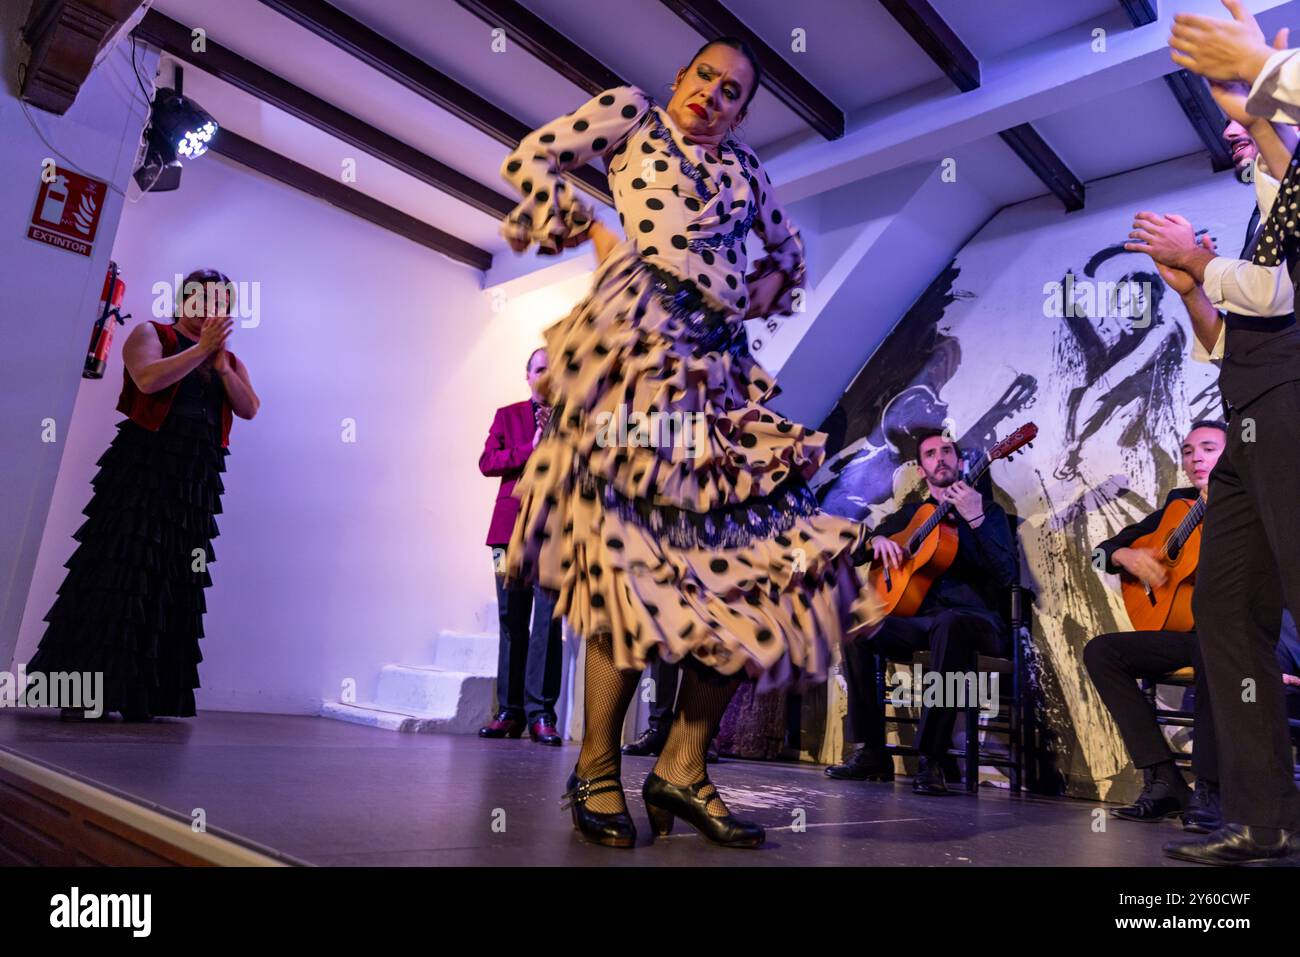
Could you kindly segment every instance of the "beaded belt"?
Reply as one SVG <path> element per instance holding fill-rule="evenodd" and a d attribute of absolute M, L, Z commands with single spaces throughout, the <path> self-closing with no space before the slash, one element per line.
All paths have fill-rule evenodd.
<path fill-rule="evenodd" d="M 651 275 L 651 281 L 655 291 L 666 311 L 684 325 L 684 338 L 699 350 L 711 352 L 727 352 L 737 357 L 749 355 L 747 336 L 743 322 L 728 322 L 726 313 L 709 305 L 696 285 L 643 260 L 642 264 Z"/>

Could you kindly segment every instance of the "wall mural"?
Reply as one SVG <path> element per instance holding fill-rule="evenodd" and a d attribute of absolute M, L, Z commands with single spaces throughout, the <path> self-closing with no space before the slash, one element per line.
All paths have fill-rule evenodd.
<path fill-rule="evenodd" d="M 1066 792 L 1086 798 L 1136 794 L 1137 780 L 1113 725 L 1083 668 L 1082 647 L 1095 634 L 1130 629 L 1114 578 L 1095 571 L 1091 556 L 1096 544 L 1157 508 L 1170 488 L 1188 483 L 1180 468 L 1180 442 L 1192 420 L 1221 417 L 1216 367 L 1190 360 L 1189 329 L 1179 297 L 1165 286 L 1148 258 L 1122 250 L 1133 210 L 1150 207 L 1195 216 L 1198 201 L 1225 224 L 1217 232 L 1229 246 L 1245 227 L 1251 197 L 1227 177 L 1208 178 L 1200 168 L 1198 185 L 1151 207 L 1139 197 L 1064 216 L 1045 199 L 1004 209 L 959 253 L 871 357 L 821 428 L 830 434 L 827 458 L 812 483 L 827 510 L 875 524 L 922 488 L 916 468 L 904 460 L 914 429 L 947 425 L 971 460 L 1025 421 L 1034 420 L 1041 430 L 1033 449 L 991 469 L 992 494 L 1018 522 L 1024 584 L 1033 591 L 1033 656 L 1053 775 Z"/>

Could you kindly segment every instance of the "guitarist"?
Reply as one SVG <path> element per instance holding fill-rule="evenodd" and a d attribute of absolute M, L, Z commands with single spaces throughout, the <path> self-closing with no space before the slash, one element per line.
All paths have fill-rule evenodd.
<path fill-rule="evenodd" d="M 1134 804 L 1112 809 L 1113 817 L 1147 823 L 1180 814 L 1185 830 L 1208 834 L 1220 825 L 1218 770 L 1210 702 L 1195 632 L 1132 631 L 1098 636 L 1085 646 L 1083 658 L 1089 675 L 1118 728 L 1134 765 L 1143 771 L 1145 786 Z M 1183 471 L 1192 479 L 1192 486 L 1172 489 L 1161 508 L 1099 545 L 1107 573 L 1131 575 L 1152 588 L 1166 584 L 1167 570 L 1153 551 L 1129 546 L 1158 529 L 1166 508 L 1176 499 L 1194 499 L 1205 492 L 1211 473 L 1226 444 L 1226 424 L 1205 420 L 1194 423 L 1181 448 Z M 1136 683 L 1141 679 L 1156 679 L 1190 665 L 1195 671 L 1193 774 L 1197 777 L 1194 796 L 1176 765 L 1149 703 Z"/>
<path fill-rule="evenodd" d="M 904 562 L 903 548 L 888 537 L 904 530 L 922 504 L 953 504 L 945 520 L 955 527 L 959 537 L 959 548 L 951 567 L 932 584 L 915 617 L 889 616 L 870 638 L 861 638 L 843 645 L 850 737 L 861 745 L 845 763 L 825 769 L 832 778 L 864 780 L 893 780 L 893 762 L 885 748 L 884 703 L 877 691 L 874 657 L 878 653 L 895 660 L 910 660 L 914 652 L 929 648 L 935 672 L 974 673 L 978 654 L 1007 657 L 1012 636 L 1000 612 L 1008 589 L 1019 580 L 1019 559 L 1008 516 L 1001 507 L 961 480 L 960 448 L 938 429 L 920 430 L 915 455 L 930 494 L 924 502 L 907 503 L 882 523 L 868 543 L 877 561 L 894 570 Z M 958 709 L 944 707 L 922 710 L 916 746 L 921 755 L 913 790 L 924 795 L 949 795 L 941 765 L 949 749 Z"/>

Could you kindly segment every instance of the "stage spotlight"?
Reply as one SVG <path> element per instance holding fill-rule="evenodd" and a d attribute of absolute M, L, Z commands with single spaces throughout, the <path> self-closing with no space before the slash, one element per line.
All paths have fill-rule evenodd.
<path fill-rule="evenodd" d="M 219 129 L 219 123 L 198 104 L 175 89 L 165 88 L 157 91 L 152 106 L 145 159 L 135 173 L 135 179 L 143 191 L 169 191 L 179 187 L 182 159 L 191 160 L 203 155 Z"/>

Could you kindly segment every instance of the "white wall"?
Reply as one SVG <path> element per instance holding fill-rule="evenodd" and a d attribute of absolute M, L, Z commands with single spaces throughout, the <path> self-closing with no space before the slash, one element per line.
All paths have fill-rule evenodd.
<path fill-rule="evenodd" d="M 480 476 L 476 463 L 496 407 L 528 397 L 524 366 L 544 327 L 573 306 L 590 280 L 581 270 L 532 294 L 525 291 L 537 278 L 483 292 L 479 272 L 211 154 L 188 166 L 179 192 L 148 196 L 124 215 L 114 254 L 127 279 L 127 306 L 139 322 L 150 317 L 153 284 L 202 266 L 218 267 L 236 281 L 260 282 L 260 325 L 236 329 L 231 346 L 246 363 L 264 405 L 252 423 L 235 419 L 206 620 L 199 708 L 286 712 L 313 712 L 323 699 L 337 699 L 342 680 L 356 678 L 359 699 L 369 699 L 382 664 L 427 662 L 436 633 L 445 628 L 495 631 L 491 555 L 483 544 L 498 481 Z M 18 660 L 27 661 L 38 640 L 90 491 L 88 483 L 120 417 L 113 409 L 123 374 L 117 349 L 105 379 L 83 383 L 22 629 Z M 343 442 L 341 420 L 356 419 L 356 444 Z"/>
<path fill-rule="evenodd" d="M 26 239 L 45 159 L 126 189 L 148 105 L 132 74 L 128 45 L 119 44 L 87 79 L 69 113 L 59 117 L 28 106 L 30 118 L 17 98 L 17 66 L 29 56 L 18 35 L 30 4 L 15 2 L 0 7 L 0 154 L 0 289 L 4 290 L 3 315 L 4 348 L 0 352 L 0 376 L 5 384 L 0 399 L 0 487 L 5 499 L 0 514 L 0 669 L 9 667 L 55 481 L 69 434 L 70 417 L 124 198 L 110 189 L 91 258 Z M 141 76 L 151 76 L 157 56 L 142 49 L 138 58 Z M 48 418 L 55 423 L 57 442 L 42 442 L 42 421 Z"/>

